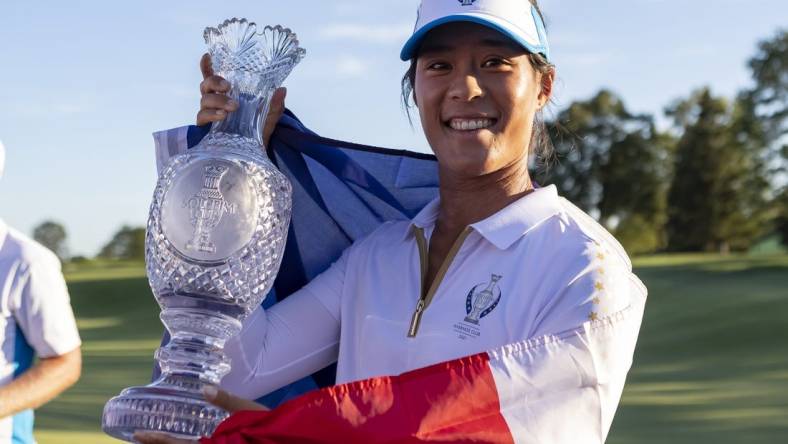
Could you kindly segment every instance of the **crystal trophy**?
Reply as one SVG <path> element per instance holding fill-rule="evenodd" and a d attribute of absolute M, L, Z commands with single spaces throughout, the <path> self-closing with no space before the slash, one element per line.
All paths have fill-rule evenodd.
<path fill-rule="evenodd" d="M 230 369 L 229 359 L 223 352 L 224 343 L 241 330 L 241 321 L 259 305 L 272 286 L 282 258 L 291 213 L 291 185 L 269 160 L 262 145 L 262 128 L 274 90 L 279 87 L 304 54 L 294 33 L 279 26 L 267 26 L 258 33 L 256 25 L 244 19 L 230 19 L 215 28 L 206 28 L 204 35 L 216 74 L 224 77 L 232 86 L 229 95 L 241 105 L 223 121 L 214 123 L 209 134 L 194 148 L 174 158 L 159 177 L 150 210 L 146 236 L 146 269 L 152 291 L 162 310 L 160 317 L 170 334 L 170 342 L 156 351 L 155 357 L 161 369 L 161 376 L 149 385 L 125 389 L 105 405 L 101 426 L 108 435 L 130 442 L 135 431 L 159 431 L 183 438 L 193 438 L 210 434 L 227 415 L 225 411 L 206 402 L 201 391 L 204 385 L 217 385 Z"/>

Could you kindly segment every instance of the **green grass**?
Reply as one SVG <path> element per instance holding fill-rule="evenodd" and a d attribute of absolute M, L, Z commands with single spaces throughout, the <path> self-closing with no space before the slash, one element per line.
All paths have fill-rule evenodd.
<path fill-rule="evenodd" d="M 632 370 L 608 442 L 613 443 L 781 443 L 788 435 L 788 298 L 788 255 L 726 256 L 696 255 L 663 255 L 639 258 L 635 263 L 637 272 L 649 289 L 650 295 Z M 116 442 L 102 435 L 98 427 L 103 403 L 128 385 L 145 384 L 149 378 L 153 352 L 158 344 L 162 330 L 141 264 L 98 262 L 67 270 L 67 278 L 83 339 L 84 375 L 76 386 L 37 412 L 36 434 L 41 444 L 80 442 L 87 444 Z"/>
<path fill-rule="evenodd" d="M 637 272 L 649 289 L 649 299 L 632 369 L 608 443 L 764 443 L 781 442 L 788 437 L 788 347 L 784 344 L 788 336 L 788 256 L 754 256 L 665 255 L 641 258 L 636 263 Z"/>

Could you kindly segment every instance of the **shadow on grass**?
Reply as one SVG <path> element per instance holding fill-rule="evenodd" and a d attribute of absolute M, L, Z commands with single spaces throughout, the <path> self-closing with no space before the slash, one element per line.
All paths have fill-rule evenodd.
<path fill-rule="evenodd" d="M 784 342 L 788 335 L 788 255 L 778 257 L 728 258 L 675 265 L 642 266 L 636 271 L 649 289 L 650 295 L 633 364 L 608 443 L 763 443 L 782 442 L 788 434 L 788 355 Z"/>

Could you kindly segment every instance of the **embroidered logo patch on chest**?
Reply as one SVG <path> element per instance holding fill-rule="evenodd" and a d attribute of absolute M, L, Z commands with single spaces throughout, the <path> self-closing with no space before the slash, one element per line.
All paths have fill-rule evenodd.
<path fill-rule="evenodd" d="M 479 337 L 481 333 L 480 328 L 480 320 L 492 312 L 497 306 L 500 301 L 502 294 L 497 282 L 503 277 L 500 275 L 492 274 L 490 280 L 486 283 L 481 283 L 473 286 L 467 294 L 465 308 L 466 315 L 463 321 L 454 325 L 454 330 L 459 334 L 461 339 L 465 339 L 468 337 Z"/>

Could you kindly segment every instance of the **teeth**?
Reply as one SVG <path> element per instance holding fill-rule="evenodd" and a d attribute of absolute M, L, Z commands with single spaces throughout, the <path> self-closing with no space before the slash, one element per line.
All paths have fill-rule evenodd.
<path fill-rule="evenodd" d="M 453 119 L 449 122 L 450 128 L 457 130 L 474 130 L 486 128 L 492 125 L 492 120 L 484 118 L 482 119 Z"/>

